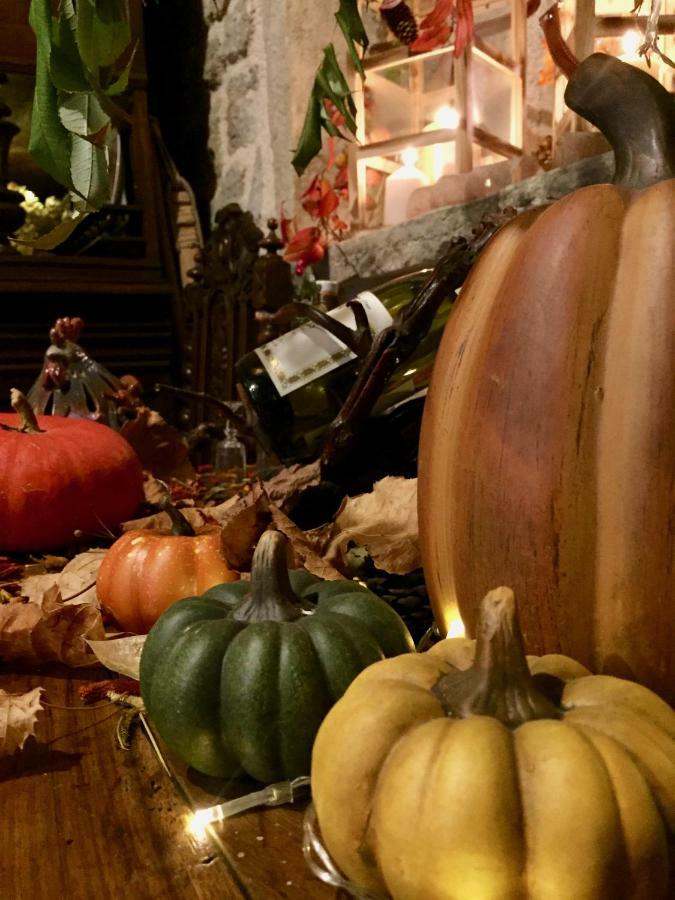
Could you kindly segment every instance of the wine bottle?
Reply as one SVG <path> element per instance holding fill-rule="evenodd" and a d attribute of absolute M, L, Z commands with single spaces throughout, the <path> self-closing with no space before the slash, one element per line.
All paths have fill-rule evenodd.
<path fill-rule="evenodd" d="M 308 322 L 243 356 L 236 364 L 238 381 L 246 392 L 274 449 L 283 461 L 306 459 L 317 451 L 327 427 L 340 410 L 354 382 L 358 360 L 346 346 L 320 326 L 312 322 Z M 426 390 L 438 344 L 455 296 L 454 291 L 440 306 L 429 331 L 412 356 L 396 370 L 373 410 L 373 415 L 378 415 Z M 430 270 L 424 269 L 386 282 L 372 292 L 364 291 L 355 297 L 365 309 L 373 335 L 390 325 L 395 315 L 411 301 L 417 291 L 427 280 Z M 345 304 L 330 311 L 329 315 L 351 328 L 355 325 L 353 311 Z"/>

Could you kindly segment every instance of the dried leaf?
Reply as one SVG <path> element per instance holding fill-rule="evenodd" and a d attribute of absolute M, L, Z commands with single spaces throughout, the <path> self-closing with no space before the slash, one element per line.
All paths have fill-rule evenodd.
<path fill-rule="evenodd" d="M 23 580 L 21 586 L 21 596 L 28 598 L 31 602 L 41 605 L 44 593 L 54 586 L 58 588 L 65 604 L 77 604 L 90 603 L 98 608 L 100 604 L 97 597 L 95 583 L 98 570 L 107 551 L 103 549 L 93 549 L 77 555 L 58 573 L 31 575 Z"/>
<path fill-rule="evenodd" d="M 337 515 L 335 523 L 335 536 L 326 555 L 332 561 L 342 561 L 350 542 L 366 546 L 376 566 L 391 574 L 406 574 L 421 566 L 417 509 L 417 480 L 389 476 L 377 482 L 372 492 L 352 498 L 347 498 Z"/>
<path fill-rule="evenodd" d="M 167 493 L 167 487 L 165 483 L 158 479 L 148 472 L 144 472 L 143 488 L 145 501 L 149 504 L 156 505 L 163 500 Z"/>
<path fill-rule="evenodd" d="M 324 580 L 344 580 L 344 575 L 325 559 L 319 556 L 312 548 L 304 532 L 281 510 L 273 504 L 270 504 L 270 509 L 275 526 L 288 538 L 295 556 L 295 567 L 302 566 L 309 572 Z"/>
<path fill-rule="evenodd" d="M 195 472 L 188 458 L 188 449 L 177 430 L 166 422 L 157 412 L 147 407 L 137 407 L 135 418 L 126 422 L 119 431 L 136 451 L 144 467 L 155 476 L 166 481 L 173 477 L 184 480 L 189 480 L 195 477 Z"/>
<path fill-rule="evenodd" d="M 269 503 L 261 487 L 257 484 L 250 493 L 240 498 L 237 504 L 230 508 L 228 517 L 222 521 L 222 548 L 229 565 L 236 569 L 250 569 L 253 553 L 258 540 L 270 521 Z"/>
<path fill-rule="evenodd" d="M 331 521 L 323 525 L 305 532 L 304 534 L 308 544 L 316 554 L 322 557 L 326 556 L 334 535 L 335 524 Z"/>
<path fill-rule="evenodd" d="M 17 749 L 22 749 L 26 739 L 34 734 L 37 714 L 42 710 L 41 698 L 44 688 L 38 687 L 23 694 L 12 694 L 0 689 L 0 756 L 13 754 Z"/>
<path fill-rule="evenodd" d="M 86 639 L 103 640 L 105 635 L 100 611 L 90 604 L 64 604 L 58 588 L 54 586 L 45 591 L 40 604 L 16 598 L 0 606 L 0 659 L 6 662 L 18 662 L 36 664 L 52 661 L 58 661 L 74 667 L 91 665 L 95 660 L 86 643 Z"/>
<path fill-rule="evenodd" d="M 108 669 L 138 681 L 140 677 L 139 671 L 141 654 L 147 635 L 134 635 L 112 640 L 91 640 L 87 641 L 97 659 Z"/>
<path fill-rule="evenodd" d="M 295 502 L 301 493 L 308 488 L 319 484 L 321 480 L 321 470 L 320 461 L 317 461 L 307 465 L 296 464 L 282 469 L 271 478 L 264 482 L 264 487 L 269 499 L 281 509 L 287 511 Z"/>

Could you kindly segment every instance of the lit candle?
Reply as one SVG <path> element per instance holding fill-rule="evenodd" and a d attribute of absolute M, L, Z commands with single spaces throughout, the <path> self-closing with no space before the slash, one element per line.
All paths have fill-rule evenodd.
<path fill-rule="evenodd" d="M 455 155 L 454 142 L 445 142 L 422 148 L 420 167 L 427 173 L 432 182 L 436 182 L 439 178 L 446 174 L 450 174 L 454 171 Z M 427 132 L 441 129 L 456 130 L 460 122 L 460 115 L 455 107 L 447 105 L 438 109 L 434 115 L 434 120 L 423 128 L 423 132 Z"/>
<path fill-rule="evenodd" d="M 385 184 L 383 225 L 394 225 L 406 220 L 408 200 L 413 192 L 418 188 L 429 184 L 429 179 L 415 164 L 417 160 L 417 151 L 413 148 L 408 148 L 401 153 L 403 165 L 388 177 Z"/>

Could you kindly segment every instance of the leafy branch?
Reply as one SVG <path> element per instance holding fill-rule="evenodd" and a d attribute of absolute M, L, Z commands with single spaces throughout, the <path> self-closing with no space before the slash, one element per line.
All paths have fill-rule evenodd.
<path fill-rule="evenodd" d="M 114 99 L 126 89 L 134 56 L 130 21 L 129 0 L 61 0 L 56 13 L 50 0 L 31 0 L 29 21 L 37 40 L 36 80 L 29 149 L 36 162 L 57 181 L 70 190 L 76 210 L 84 211 L 101 206 L 110 196 L 110 148 L 114 125 L 129 121 L 128 113 Z"/>
<path fill-rule="evenodd" d="M 352 135 L 356 134 L 356 107 L 347 81 L 338 62 L 334 45 L 330 43 L 323 49 L 323 59 L 316 73 L 301 134 L 292 162 L 297 174 L 301 175 L 311 161 L 321 150 L 321 133 L 323 129 L 332 137 L 346 137 L 335 123 L 331 111 L 332 105 L 342 117 L 345 126 Z M 369 43 L 358 8 L 357 0 L 341 0 L 335 18 L 345 38 L 354 65 L 363 80 L 365 74 L 357 45 L 365 52 Z"/>

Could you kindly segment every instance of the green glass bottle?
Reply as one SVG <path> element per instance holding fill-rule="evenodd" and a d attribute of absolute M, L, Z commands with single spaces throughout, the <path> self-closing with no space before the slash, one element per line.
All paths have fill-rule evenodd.
<path fill-rule="evenodd" d="M 318 325 L 307 323 L 241 357 L 236 366 L 238 380 L 246 392 L 272 445 L 283 461 L 302 460 L 316 454 L 328 426 L 340 410 L 354 383 L 358 361 L 344 345 Z M 443 301 L 426 336 L 411 357 L 395 371 L 386 389 L 377 402 L 373 415 L 378 415 L 426 390 L 440 338 L 455 297 L 454 293 Z M 370 291 L 363 292 L 354 298 L 362 303 L 368 315 L 371 330 L 376 333 L 389 325 L 398 312 L 409 303 L 429 276 L 431 270 L 425 269 L 393 279 Z M 349 307 L 342 305 L 329 313 L 353 328 L 354 319 Z"/>

